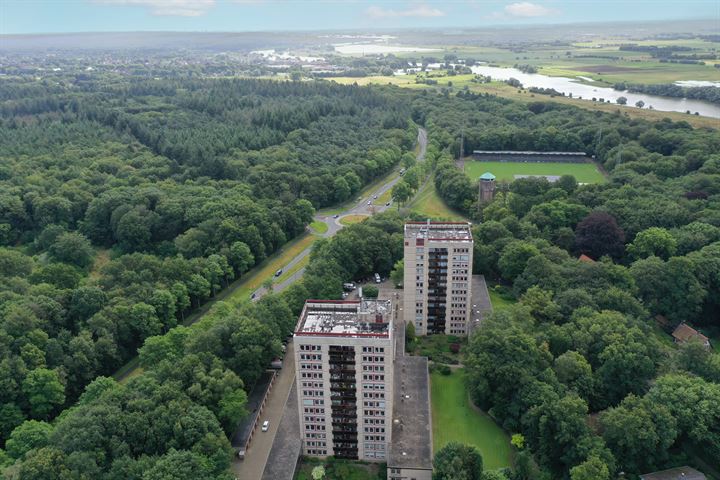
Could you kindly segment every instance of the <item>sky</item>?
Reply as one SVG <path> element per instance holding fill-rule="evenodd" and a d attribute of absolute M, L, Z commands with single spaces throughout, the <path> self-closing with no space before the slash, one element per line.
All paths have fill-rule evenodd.
<path fill-rule="evenodd" d="M 645 21 L 679 19 L 717 19 L 720 32 L 720 0 L 428 0 L 422 1 L 384 0 L 103 0 L 0 0 L 0 34 L 127 31 L 245 31 L 383 29 L 387 28 L 478 27 L 508 24 L 543 24 L 618 21 Z"/>

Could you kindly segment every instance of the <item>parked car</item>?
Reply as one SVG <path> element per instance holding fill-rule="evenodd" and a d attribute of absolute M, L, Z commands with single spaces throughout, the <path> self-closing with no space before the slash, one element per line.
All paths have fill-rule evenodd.
<path fill-rule="evenodd" d="M 374 276 L 375 279 L 375 283 L 381 283 L 381 278 L 379 274 L 377 273 L 375 273 Z"/>
<path fill-rule="evenodd" d="M 354 290 L 356 287 L 354 283 L 350 282 L 343 284 L 343 289 L 348 292 Z"/>
<path fill-rule="evenodd" d="M 283 273 L 283 269 L 282 268 L 278 270 L 275 273 L 275 277 L 279 277 Z"/>
<path fill-rule="evenodd" d="M 261 430 L 263 431 L 261 432 L 267 432 L 269 429 L 269 421 L 267 420 L 263 422 Z"/>
<path fill-rule="evenodd" d="M 391 202 L 386 202 L 385 206 L 390 206 L 391 204 Z"/>
<path fill-rule="evenodd" d="M 333 218 L 337 219 L 338 217 L 339 219 L 339 214 L 335 214 L 334 216 L 333 214 Z"/>
<path fill-rule="evenodd" d="M 368 199 L 367 205 L 371 205 L 371 201 L 369 200 Z"/>
<path fill-rule="evenodd" d="M 251 297 L 251 300 L 256 298 L 256 293 L 252 293 L 250 299 Z"/>
<path fill-rule="evenodd" d="M 377 195 L 373 195 L 373 199 L 377 199 L 379 197 Z"/>

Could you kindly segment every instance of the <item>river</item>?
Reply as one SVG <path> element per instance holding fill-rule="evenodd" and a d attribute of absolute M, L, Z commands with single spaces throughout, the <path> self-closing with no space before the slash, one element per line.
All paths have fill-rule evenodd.
<path fill-rule="evenodd" d="M 506 80 L 514 78 L 520 81 L 524 88 L 534 87 L 543 88 L 551 88 L 568 96 L 571 92 L 573 97 L 589 101 L 593 98 L 609 100 L 614 104 L 618 97 L 627 97 L 627 108 L 636 108 L 635 103 L 641 100 L 645 103 L 644 109 L 650 106 L 655 110 L 683 112 L 690 111 L 706 117 L 720 118 L 720 106 L 706 101 L 650 95 L 646 94 L 625 92 L 606 87 L 594 86 L 581 83 L 574 79 L 563 77 L 557 77 L 538 74 L 528 74 L 514 68 L 506 68 L 486 66 L 472 66 L 473 73 L 491 77 L 494 80 Z"/>

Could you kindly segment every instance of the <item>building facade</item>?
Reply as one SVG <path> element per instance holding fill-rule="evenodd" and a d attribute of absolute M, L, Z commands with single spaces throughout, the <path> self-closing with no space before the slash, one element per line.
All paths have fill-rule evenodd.
<path fill-rule="evenodd" d="M 471 299 L 471 277 L 473 258 L 473 240 L 469 222 L 406 222 L 404 230 L 404 309 L 405 321 L 414 325 L 416 335 L 444 334 L 459 335 L 467 335 L 472 310 Z"/>
<path fill-rule="evenodd" d="M 303 438 L 303 455 L 385 462 L 387 458 L 392 434 L 394 341 L 393 336 L 393 308 L 390 300 L 372 300 L 362 299 L 358 301 L 306 301 L 294 334 L 294 348 L 301 434 Z"/>

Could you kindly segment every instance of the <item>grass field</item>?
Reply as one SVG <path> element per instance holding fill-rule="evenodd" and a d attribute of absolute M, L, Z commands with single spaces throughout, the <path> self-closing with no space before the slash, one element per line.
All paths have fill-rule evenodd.
<path fill-rule="evenodd" d="M 472 180 L 477 180 L 479 176 L 485 172 L 490 172 L 496 176 L 498 181 L 503 181 L 510 182 L 514 180 L 514 175 L 518 174 L 533 175 L 560 175 L 569 174 L 574 176 L 579 183 L 601 183 L 605 182 L 605 178 L 594 164 L 590 163 L 570 163 L 552 162 L 548 163 L 522 162 L 491 162 L 469 161 L 465 163 L 465 172 Z"/>
<path fill-rule="evenodd" d="M 435 189 L 432 177 L 418 192 L 413 201 L 407 206 L 411 211 L 426 217 L 451 221 L 463 221 L 467 219 L 462 215 L 448 207 L 442 198 L 440 198 Z"/>
<path fill-rule="evenodd" d="M 451 375 L 443 375 L 439 373 L 431 373 L 432 414 L 434 451 L 436 452 L 450 441 L 455 441 L 476 446 L 483 456 L 484 468 L 490 470 L 511 466 L 512 449 L 509 436 L 487 415 L 480 411 L 470 404 L 467 392 L 464 383 L 464 373 L 461 369 L 453 371 Z"/>
<path fill-rule="evenodd" d="M 504 297 L 499 293 L 491 288 L 488 289 L 488 290 L 492 306 L 494 311 L 506 309 L 516 303 L 516 301 L 510 300 Z"/>
<path fill-rule="evenodd" d="M 315 232 L 319 234 L 323 234 L 327 232 L 328 228 L 328 226 L 325 222 L 319 221 L 313 221 L 310 225 L 310 226 Z"/>
<path fill-rule="evenodd" d="M 357 214 L 353 215 L 348 215 L 340 218 L 340 223 L 344 225 L 350 225 L 364 221 L 368 216 L 369 215 L 364 215 Z"/>

